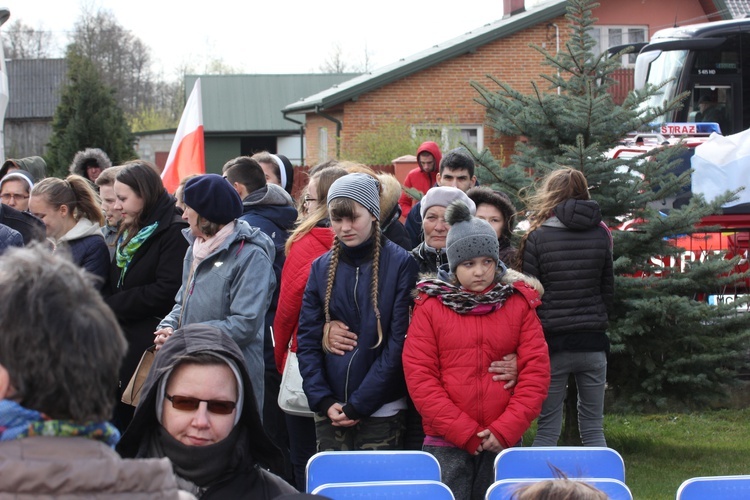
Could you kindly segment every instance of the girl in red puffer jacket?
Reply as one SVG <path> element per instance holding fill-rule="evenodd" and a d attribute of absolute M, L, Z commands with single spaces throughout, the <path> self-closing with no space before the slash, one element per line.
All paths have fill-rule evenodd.
<path fill-rule="evenodd" d="M 425 438 L 423 449 L 434 455 L 440 463 L 443 482 L 449 486 L 457 499 L 482 499 L 493 480 L 493 462 L 498 452 L 517 443 L 539 413 L 549 385 L 550 373 L 548 350 L 535 308 L 540 304 L 539 293 L 533 288 L 538 282 L 498 266 L 498 238 L 489 223 L 471 216 L 467 207 L 460 202 L 453 202 L 445 213 L 451 228 L 446 239 L 450 274 L 442 269 L 435 278 L 422 279 L 417 285 L 416 303 L 403 354 L 403 361 L 408 390 L 423 419 Z M 518 384 L 512 389 L 505 389 L 494 381 L 487 368 L 491 361 L 515 352 L 518 356 Z"/>

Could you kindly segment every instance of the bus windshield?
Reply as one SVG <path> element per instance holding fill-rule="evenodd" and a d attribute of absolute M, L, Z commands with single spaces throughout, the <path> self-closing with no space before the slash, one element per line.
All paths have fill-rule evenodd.
<path fill-rule="evenodd" d="M 678 80 L 682 72 L 688 54 L 688 50 L 672 50 L 670 51 L 656 51 L 643 53 L 637 58 L 635 71 L 636 77 L 636 88 L 644 88 L 646 83 L 657 86 L 667 82 L 661 89 L 640 106 L 643 110 L 662 106 L 677 94 Z"/>

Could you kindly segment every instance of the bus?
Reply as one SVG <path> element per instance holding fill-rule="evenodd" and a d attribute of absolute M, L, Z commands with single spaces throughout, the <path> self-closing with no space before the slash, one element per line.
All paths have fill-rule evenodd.
<path fill-rule="evenodd" d="M 661 122 L 717 122 L 723 135 L 734 134 L 750 127 L 750 18 L 691 25 L 661 30 L 655 33 L 649 42 L 641 46 L 635 63 L 634 82 L 635 89 L 643 89 L 647 83 L 657 85 L 670 81 L 658 92 L 643 105 L 651 107 L 659 106 L 683 92 L 690 91 L 690 96 L 683 107 L 662 117 Z"/>

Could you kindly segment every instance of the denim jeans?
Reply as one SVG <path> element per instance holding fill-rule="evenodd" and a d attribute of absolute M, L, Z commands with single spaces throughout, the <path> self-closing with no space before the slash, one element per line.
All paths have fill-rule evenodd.
<path fill-rule="evenodd" d="M 560 435 L 563 417 L 563 407 L 569 374 L 574 374 L 578 392 L 578 405 L 579 432 L 584 446 L 607 446 L 603 431 L 603 414 L 607 361 L 606 352 L 555 352 L 550 355 L 551 373 L 551 381 L 548 396 L 544 403 L 538 421 L 538 430 L 532 446 L 556 446 Z"/>

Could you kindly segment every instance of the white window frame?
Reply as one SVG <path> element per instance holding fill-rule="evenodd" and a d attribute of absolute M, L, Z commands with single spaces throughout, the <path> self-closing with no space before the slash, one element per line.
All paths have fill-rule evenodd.
<path fill-rule="evenodd" d="M 594 53 L 598 55 L 607 51 L 612 46 L 623 45 L 629 43 L 633 43 L 648 42 L 649 29 L 647 25 L 595 25 L 591 28 L 599 31 L 598 43 L 594 48 Z M 634 68 L 637 51 L 623 56 L 621 63 L 623 68 Z M 634 41 L 628 39 L 629 30 L 641 30 L 643 33 L 643 39 Z M 620 43 L 614 43 L 610 44 L 610 33 L 620 29 L 622 37 Z"/>
<path fill-rule="evenodd" d="M 448 125 L 442 124 L 423 124 L 419 125 L 413 125 L 411 128 L 412 137 L 416 139 L 420 130 L 440 132 L 440 140 L 438 142 L 442 150 L 446 151 L 460 146 L 460 139 L 451 138 L 451 136 L 464 131 L 475 131 L 477 140 L 475 146 L 477 151 L 482 151 L 484 148 L 484 126 L 480 124 L 452 124 Z"/>

